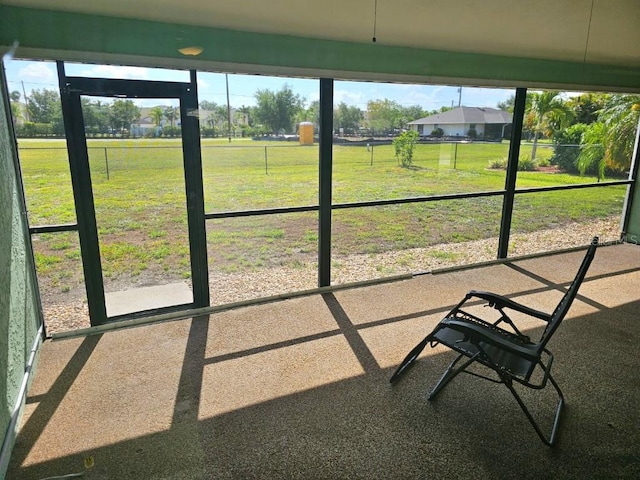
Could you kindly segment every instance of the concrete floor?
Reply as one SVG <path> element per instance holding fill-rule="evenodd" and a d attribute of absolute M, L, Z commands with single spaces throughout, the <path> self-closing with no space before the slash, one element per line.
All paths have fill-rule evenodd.
<path fill-rule="evenodd" d="M 439 347 L 427 351 L 398 384 L 392 387 L 387 380 L 401 359 L 468 290 L 475 288 L 504 294 L 542 310 L 552 311 L 578 267 L 584 252 L 576 252 L 440 274 L 420 276 L 410 280 L 326 293 L 226 311 L 191 319 L 147 325 L 77 338 L 45 342 L 8 473 L 9 479 L 35 479 L 84 471 L 84 457 L 92 456 L 96 465 L 84 477 L 99 479 L 283 479 L 388 478 L 392 479 L 511 478 L 640 478 L 640 288 L 640 247 L 631 245 L 601 247 L 572 309 L 548 347 L 555 355 L 553 373 L 568 399 L 557 447 L 544 447 L 506 388 L 464 374 L 453 381 L 433 403 L 425 398 L 453 355 Z M 555 400 L 550 390 L 523 394 L 545 426 L 550 426 Z M 534 335 L 542 333 L 539 324 L 525 323 Z"/>

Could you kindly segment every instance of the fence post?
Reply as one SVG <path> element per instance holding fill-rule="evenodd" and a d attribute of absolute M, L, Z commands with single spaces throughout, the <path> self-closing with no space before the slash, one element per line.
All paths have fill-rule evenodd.
<path fill-rule="evenodd" d="M 371 151 L 370 162 L 370 166 L 373 166 L 374 152 L 374 144 L 371 144 Z"/>
<path fill-rule="evenodd" d="M 105 159 L 106 171 L 107 180 L 110 180 L 109 167 L 107 149 L 107 147 L 104 147 L 104 155 Z"/>
<path fill-rule="evenodd" d="M 268 175 L 268 159 L 267 146 L 265 146 L 264 149 L 265 168 L 265 174 Z"/>
<path fill-rule="evenodd" d="M 458 142 L 456 142 L 455 145 L 454 162 L 453 169 L 455 170 L 457 167 L 457 162 L 458 146 Z"/>

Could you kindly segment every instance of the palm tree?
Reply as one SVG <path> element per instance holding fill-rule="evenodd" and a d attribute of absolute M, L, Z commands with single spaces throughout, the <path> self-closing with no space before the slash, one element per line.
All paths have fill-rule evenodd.
<path fill-rule="evenodd" d="M 18 118 L 20 115 L 20 105 L 19 101 L 22 95 L 17 91 L 12 91 L 10 94 L 10 106 L 14 125 L 16 125 Z"/>
<path fill-rule="evenodd" d="M 604 179 L 606 166 L 605 155 L 605 151 L 603 142 L 604 134 L 604 124 L 601 122 L 594 122 L 588 126 L 582 135 L 580 149 L 576 164 L 581 175 L 585 174 L 587 170 L 593 166 L 597 166 L 597 171 L 598 181 Z"/>
<path fill-rule="evenodd" d="M 531 106 L 529 112 L 529 122 L 534 133 L 533 143 L 531 155 L 531 161 L 535 160 L 536 156 L 538 140 L 541 134 L 549 134 L 556 128 L 562 127 L 571 114 L 570 110 L 564 103 L 558 91 L 546 91 L 538 93 L 531 94 Z"/>
<path fill-rule="evenodd" d="M 245 115 L 246 124 L 247 126 L 251 126 L 253 125 L 252 112 L 252 107 L 247 107 L 249 106 L 242 105 L 241 107 L 237 109 L 237 113 L 238 112 L 244 115 Z"/>
<path fill-rule="evenodd" d="M 629 169 L 632 158 L 635 139 L 639 123 L 640 113 L 640 95 L 623 95 L 615 94 L 609 96 L 598 116 L 598 120 L 583 136 L 581 144 L 581 152 L 578 158 L 578 167 L 582 175 L 590 167 L 596 165 L 598 170 L 598 179 L 604 178 L 604 173 L 606 169 L 618 172 L 623 172 Z"/>
<path fill-rule="evenodd" d="M 156 126 L 160 126 L 164 113 L 161 107 L 157 106 L 159 107 L 155 107 L 151 110 L 150 115 L 153 120 L 154 121 Z"/>
<path fill-rule="evenodd" d="M 165 109 L 164 114 L 165 118 L 170 121 L 170 126 L 172 127 L 174 126 L 174 122 L 178 115 L 178 110 L 174 107 L 170 106 Z"/>

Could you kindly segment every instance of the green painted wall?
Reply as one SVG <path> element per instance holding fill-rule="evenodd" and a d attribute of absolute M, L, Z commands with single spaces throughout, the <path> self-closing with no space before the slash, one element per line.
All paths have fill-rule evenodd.
<path fill-rule="evenodd" d="M 401 79 L 428 83 L 456 79 L 462 84 L 475 83 L 486 85 L 536 86 L 551 85 L 558 87 L 603 90 L 640 91 L 640 68 L 629 68 L 624 65 L 604 65 L 487 55 L 387 46 L 381 44 L 332 41 L 271 34 L 262 34 L 211 28 L 16 7 L 0 5 L 0 45 L 7 46 L 19 41 L 18 55 L 28 54 L 65 60 L 72 59 L 96 62 L 129 58 L 148 65 L 194 67 L 202 70 L 226 64 L 228 70 L 248 71 L 238 66 L 253 66 L 254 72 L 307 73 L 311 75 L 350 79 Z M 196 58 L 186 58 L 177 49 L 193 45 L 205 47 L 203 53 Z"/>
<path fill-rule="evenodd" d="M 0 83 L 0 431 L 3 446 L 5 441 L 12 443 L 13 433 L 8 431 L 11 416 L 17 404 L 23 400 L 18 398 L 19 390 L 23 380 L 27 363 L 41 320 L 33 272 L 34 267 L 31 253 L 31 247 L 24 216 L 25 210 L 14 161 L 15 144 L 5 101 L 7 95 L 4 75 L 0 75 L 2 79 Z M 0 463 L 0 478 L 3 478 L 6 466 Z"/>

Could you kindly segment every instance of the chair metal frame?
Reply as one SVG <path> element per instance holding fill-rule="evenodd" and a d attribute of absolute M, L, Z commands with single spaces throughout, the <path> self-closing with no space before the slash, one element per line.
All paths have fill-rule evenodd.
<path fill-rule="evenodd" d="M 504 384 L 514 397 L 542 441 L 549 446 L 555 445 L 562 411 L 565 404 L 564 395 L 550 372 L 554 357 L 546 346 L 568 312 L 593 259 L 598 245 L 598 237 L 594 237 L 588 249 L 576 276 L 552 314 L 536 310 L 495 293 L 473 290 L 440 321 L 433 331 L 409 352 L 390 379 L 392 385 L 407 371 L 427 345 L 434 347 L 438 344 L 445 345 L 459 354 L 450 364 L 427 398 L 432 401 L 447 384 L 462 372 L 494 382 Z M 558 395 L 553 425 L 549 436 L 544 433 L 514 387 L 514 382 L 529 388 L 539 390 L 545 389 L 549 381 Z M 535 342 L 519 330 L 514 322 L 506 313 L 505 308 L 544 321 L 547 325 L 539 341 Z M 498 311 L 500 316 L 495 322 L 488 322 L 464 310 L 465 303 L 476 298 L 485 301 L 486 305 Z M 466 369 L 476 362 L 497 373 L 498 380 Z M 538 366 L 544 372 L 538 384 L 532 381 L 532 376 Z M 507 324 L 512 331 L 499 327 L 503 323 Z M 457 366 L 463 358 L 468 358 L 461 365 Z"/>

